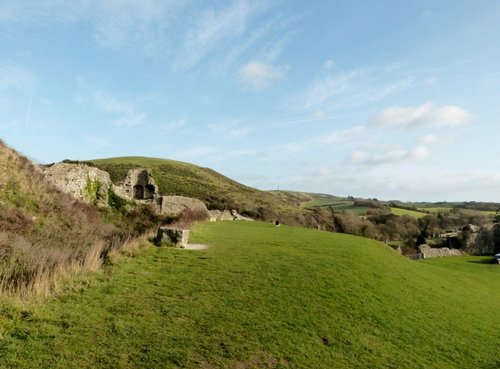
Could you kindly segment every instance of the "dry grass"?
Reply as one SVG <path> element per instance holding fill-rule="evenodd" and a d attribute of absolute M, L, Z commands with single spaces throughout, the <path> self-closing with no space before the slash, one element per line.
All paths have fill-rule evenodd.
<path fill-rule="evenodd" d="M 0 142 L 0 293 L 22 297 L 39 296 L 46 296 L 58 291 L 61 282 L 66 276 L 96 270 L 109 261 L 111 256 L 134 248 L 136 243 L 133 239 L 153 225 L 155 220 L 149 212 L 134 210 L 143 214 L 140 219 L 134 215 L 97 209 L 73 198 L 50 185 L 41 170 L 29 160 Z"/>

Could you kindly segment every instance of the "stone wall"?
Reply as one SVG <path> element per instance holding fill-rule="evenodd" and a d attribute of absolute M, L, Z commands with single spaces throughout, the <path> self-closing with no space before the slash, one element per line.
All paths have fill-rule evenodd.
<path fill-rule="evenodd" d="M 424 259 L 431 258 L 439 257 L 452 256 L 458 256 L 463 255 L 463 252 L 459 250 L 455 249 L 443 248 L 432 248 L 428 245 L 424 244 L 419 246 L 419 250 L 422 254 Z"/>
<path fill-rule="evenodd" d="M 231 221 L 238 220 L 253 221 L 253 219 L 240 215 L 236 210 L 222 210 L 224 211 L 218 210 L 210 210 L 209 213 L 210 221 L 214 222 L 217 221 Z"/>
<path fill-rule="evenodd" d="M 150 170 L 144 168 L 130 169 L 122 184 L 114 187 L 115 192 L 120 196 L 126 198 L 138 200 L 154 200 L 158 195 L 158 188 L 154 181 Z"/>
<path fill-rule="evenodd" d="M 187 209 L 196 213 L 199 217 L 204 215 L 205 219 L 209 219 L 209 213 L 207 208 L 203 202 L 197 199 L 180 196 L 161 196 L 156 200 L 155 204 L 160 212 L 169 216 L 179 216 L 183 211 Z"/>
<path fill-rule="evenodd" d="M 108 195 L 108 191 L 112 185 L 109 173 L 94 167 L 82 164 L 74 164 L 58 163 L 44 169 L 45 174 L 50 183 L 54 185 L 62 191 L 70 194 L 77 198 L 89 203 L 95 203 L 103 206 L 107 206 Z"/>
<path fill-rule="evenodd" d="M 487 255 L 494 254 L 495 250 L 495 233 L 500 230 L 500 224 L 495 224 L 493 225 L 489 225 L 480 229 L 472 229 L 468 228 L 463 230 L 464 246 L 464 251 L 472 255 Z"/>

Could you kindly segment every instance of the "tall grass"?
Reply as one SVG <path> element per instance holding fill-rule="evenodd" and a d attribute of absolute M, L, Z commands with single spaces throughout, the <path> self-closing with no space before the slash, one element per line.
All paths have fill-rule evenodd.
<path fill-rule="evenodd" d="M 61 281 L 68 275 L 96 270 L 113 255 L 130 246 L 131 240 L 155 225 L 156 218 L 149 209 L 134 209 L 131 214 L 124 211 L 100 210 L 84 203 L 60 191 L 49 183 L 41 170 L 28 159 L 6 146 L 0 140 L 0 293 L 22 297 L 37 296 L 46 296 L 58 291 Z"/>

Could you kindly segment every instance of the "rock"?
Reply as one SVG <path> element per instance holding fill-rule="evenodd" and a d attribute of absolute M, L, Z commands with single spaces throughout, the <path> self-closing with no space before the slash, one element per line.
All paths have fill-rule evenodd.
<path fill-rule="evenodd" d="M 188 245 L 189 234 L 189 230 L 185 229 L 181 229 L 172 227 L 160 227 L 158 230 L 156 240 L 158 243 L 165 242 L 169 244 L 177 247 L 184 248 Z"/>
<path fill-rule="evenodd" d="M 459 256 L 463 255 L 463 252 L 457 249 L 443 248 L 432 248 L 428 245 L 424 244 L 418 247 L 420 252 L 421 253 L 422 253 L 424 259 L 431 258 L 439 257 L 452 256 Z"/>
<path fill-rule="evenodd" d="M 71 194 L 71 195 L 88 203 L 95 203 L 102 206 L 107 206 L 108 195 L 108 191 L 112 185 L 109 173 L 92 166 L 81 164 L 58 163 L 49 167 L 44 170 L 46 177 L 51 183 L 62 191 Z"/>
<path fill-rule="evenodd" d="M 183 211 L 187 209 L 191 211 L 196 214 L 197 219 L 209 219 L 209 213 L 207 208 L 203 202 L 197 199 L 180 196 L 162 196 L 156 200 L 156 205 L 160 212 L 167 215 L 172 216 L 178 217 Z"/>
<path fill-rule="evenodd" d="M 231 210 L 231 215 L 232 215 L 234 220 L 240 220 L 249 221 L 253 221 L 253 219 L 241 215 L 235 210 Z"/>
<path fill-rule="evenodd" d="M 226 210 L 223 211 L 219 210 L 210 210 L 209 213 L 210 221 L 214 222 L 217 221 L 231 221 L 238 220 L 253 221 L 253 219 L 240 215 L 236 210 L 230 210 L 232 211 Z"/>

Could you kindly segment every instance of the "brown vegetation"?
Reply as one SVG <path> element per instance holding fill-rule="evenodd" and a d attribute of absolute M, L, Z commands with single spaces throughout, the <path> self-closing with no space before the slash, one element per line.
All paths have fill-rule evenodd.
<path fill-rule="evenodd" d="M 128 240 L 141 234 L 156 225 L 159 220 L 149 208 L 134 208 L 129 211 L 99 210 L 61 192 L 47 182 L 41 170 L 29 160 L 0 142 L 0 292 L 24 296 L 36 294 L 47 295 L 57 289 L 58 283 L 62 277 L 70 273 L 97 270 L 108 257 L 110 253 L 123 247 Z"/>

